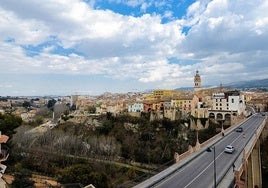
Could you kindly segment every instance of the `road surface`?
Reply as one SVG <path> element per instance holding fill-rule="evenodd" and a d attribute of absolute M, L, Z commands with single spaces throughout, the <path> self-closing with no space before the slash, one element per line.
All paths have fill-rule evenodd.
<path fill-rule="evenodd" d="M 198 156 L 185 166 L 181 168 L 177 171 L 154 186 L 154 187 L 161 188 L 205 188 L 214 187 L 214 178 L 215 172 L 216 174 L 216 183 L 218 184 L 224 176 L 227 171 L 233 164 L 235 160 L 242 151 L 244 147 L 264 120 L 266 116 L 262 116 L 258 114 L 255 114 L 248 119 L 240 125 L 243 127 L 243 132 L 239 132 L 233 131 L 226 135 L 218 142 L 212 147 L 215 148 L 215 163 L 214 162 L 214 151 L 209 152 L 205 151 L 200 155 Z M 235 150 L 233 154 L 224 153 L 224 148 L 229 144 L 235 147 Z M 214 164 L 215 164 L 216 172 L 214 171 Z"/>

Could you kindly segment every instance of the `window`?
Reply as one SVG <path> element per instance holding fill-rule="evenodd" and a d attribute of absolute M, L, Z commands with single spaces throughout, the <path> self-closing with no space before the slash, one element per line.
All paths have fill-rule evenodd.
<path fill-rule="evenodd" d="M 234 103 L 234 99 L 232 99 L 232 103 Z"/>

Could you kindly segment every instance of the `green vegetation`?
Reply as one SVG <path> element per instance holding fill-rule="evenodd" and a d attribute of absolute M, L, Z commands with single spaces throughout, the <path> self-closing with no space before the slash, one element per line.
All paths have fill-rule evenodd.
<path fill-rule="evenodd" d="M 101 188 L 105 188 L 109 187 L 108 182 L 107 175 L 106 175 L 103 173 L 99 173 L 93 170 L 91 166 L 87 164 L 76 164 L 78 165 L 73 165 L 62 170 L 61 169 L 58 178 L 59 181 L 66 184 L 71 182 L 75 183 L 79 183 L 85 186 L 89 184 L 93 184 L 96 187 Z"/>
<path fill-rule="evenodd" d="M 18 168 L 14 174 L 14 181 L 12 182 L 12 186 L 10 187 L 19 188 L 33 188 L 34 186 L 34 181 L 33 181 L 30 179 L 32 174 L 31 175 L 31 171 L 27 170 L 28 169 Z"/>
<path fill-rule="evenodd" d="M 0 129 L 2 133 L 10 137 L 15 133 L 15 129 L 21 125 L 22 123 L 22 119 L 19 117 L 15 116 L 11 114 L 3 114 L 3 116 L 0 112 Z"/>
<path fill-rule="evenodd" d="M 150 170 L 159 166 L 166 168 L 161 165 L 172 164 L 175 152 L 182 153 L 188 150 L 189 144 L 194 146 L 196 142 L 196 131 L 192 131 L 184 125 L 185 122 L 189 123 L 190 120 L 180 120 L 172 121 L 166 118 L 159 120 L 149 121 L 149 116 L 144 112 L 141 117 L 133 117 L 123 113 L 117 116 L 107 113 L 108 114 L 95 117 L 89 121 L 90 122 L 99 122 L 95 125 L 89 124 L 85 122 L 75 123 L 67 120 L 53 129 L 41 134 L 25 136 L 25 132 L 31 128 L 24 125 L 19 127 L 16 134 L 13 139 L 14 145 L 12 149 L 12 154 L 8 163 L 13 168 L 9 168 L 9 173 L 14 174 L 18 171 L 26 169 L 30 172 L 55 177 L 61 183 L 80 183 L 84 185 L 92 183 L 97 187 L 115 187 L 124 182 L 130 181 L 144 174 L 144 172 L 132 166 L 131 168 L 117 164 L 119 162 L 126 164 L 130 164 L 134 162 L 137 167 L 141 167 Z M 199 132 L 199 141 L 204 141 L 217 133 L 216 129 L 218 125 L 213 124 L 207 129 Z M 35 118 L 35 122 L 39 122 L 38 118 L 47 116 L 48 107 L 44 111 Z M 68 117 L 68 111 L 63 111 L 63 116 Z"/>
<path fill-rule="evenodd" d="M 53 109 L 53 108 L 57 101 L 54 99 L 52 99 L 48 101 L 47 108 L 52 109 Z"/>
<path fill-rule="evenodd" d="M 22 122 L 22 119 L 19 117 L 15 116 L 11 114 L 3 114 L 3 116 L 0 112 L 0 129 L 2 133 L 10 137 L 10 139 L 15 132 L 16 134 L 15 129 L 20 126 L 21 126 Z M 16 169 L 13 174 L 14 176 L 14 180 L 12 184 L 12 187 L 16 188 L 33 187 L 34 182 L 30 180 L 31 174 L 32 173 L 28 170 L 23 168 L 16 168 Z M 9 150 L 10 148 L 12 152 L 13 145 L 10 141 L 7 143 Z M 14 162 L 14 158 L 10 156 L 11 160 L 7 161 L 7 165 L 12 164 L 10 163 Z M 5 148 L 5 144 L 1 144 L 4 145 L 1 147 Z"/>
<path fill-rule="evenodd" d="M 23 107 L 27 109 L 28 108 L 32 105 L 31 104 L 29 101 L 24 101 L 22 105 Z"/>
<path fill-rule="evenodd" d="M 89 106 L 87 109 L 87 110 L 90 114 L 94 114 L 96 112 L 96 108 L 93 104 L 93 106 Z"/>

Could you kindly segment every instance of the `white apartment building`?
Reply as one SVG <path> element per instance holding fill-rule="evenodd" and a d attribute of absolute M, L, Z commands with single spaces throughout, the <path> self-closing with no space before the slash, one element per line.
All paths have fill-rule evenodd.
<path fill-rule="evenodd" d="M 132 103 L 134 104 L 130 104 L 128 107 L 128 112 L 143 112 L 143 107 L 144 109 L 143 103 Z"/>
<path fill-rule="evenodd" d="M 239 115 L 241 114 L 245 111 L 245 107 L 246 108 L 244 95 L 241 95 L 240 92 L 236 91 L 228 91 L 230 92 L 220 93 L 214 93 L 212 97 L 212 110 L 219 111 L 237 111 L 238 116 Z"/>

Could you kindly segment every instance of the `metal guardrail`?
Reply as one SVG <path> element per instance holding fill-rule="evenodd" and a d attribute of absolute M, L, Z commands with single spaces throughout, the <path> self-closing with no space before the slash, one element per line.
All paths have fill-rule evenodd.
<path fill-rule="evenodd" d="M 246 159 L 248 158 L 252 151 L 261 133 L 265 126 L 267 120 L 267 116 L 264 121 L 262 123 L 257 129 L 255 132 L 245 145 L 245 149 L 241 151 L 241 152 L 234 160 L 230 161 L 229 160 L 229 165 L 231 166 L 237 161 L 241 154 L 242 152 L 242 162 L 240 166 L 239 165 L 238 170 L 234 170 L 235 176 L 236 177 L 240 177 L 243 172 L 243 166 Z M 222 181 L 230 169 L 228 169 L 219 179 Z M 230 183 L 229 187 L 233 187 L 236 184 L 235 179 L 237 178 L 234 178 L 234 183 L 233 181 L 231 182 Z M 249 143 L 251 144 L 249 145 L 251 146 L 247 147 Z M 220 182 L 220 181 L 216 184 L 218 185 Z M 231 168 L 233 168 L 232 166 Z"/>
<path fill-rule="evenodd" d="M 251 144 L 251 145 L 247 150 L 246 146 L 245 149 L 243 151 L 243 156 L 241 165 L 238 168 L 238 170 L 236 170 L 236 176 L 241 176 L 243 172 L 243 168 L 244 162 L 242 162 L 247 160 L 255 145 L 257 141 L 256 137 L 257 138 L 259 138 L 260 135 L 266 124 L 267 118 L 268 117 L 266 117 L 262 124 L 256 131 L 253 137 L 249 140 L 247 144 L 250 142 L 253 142 L 253 144 Z"/>

